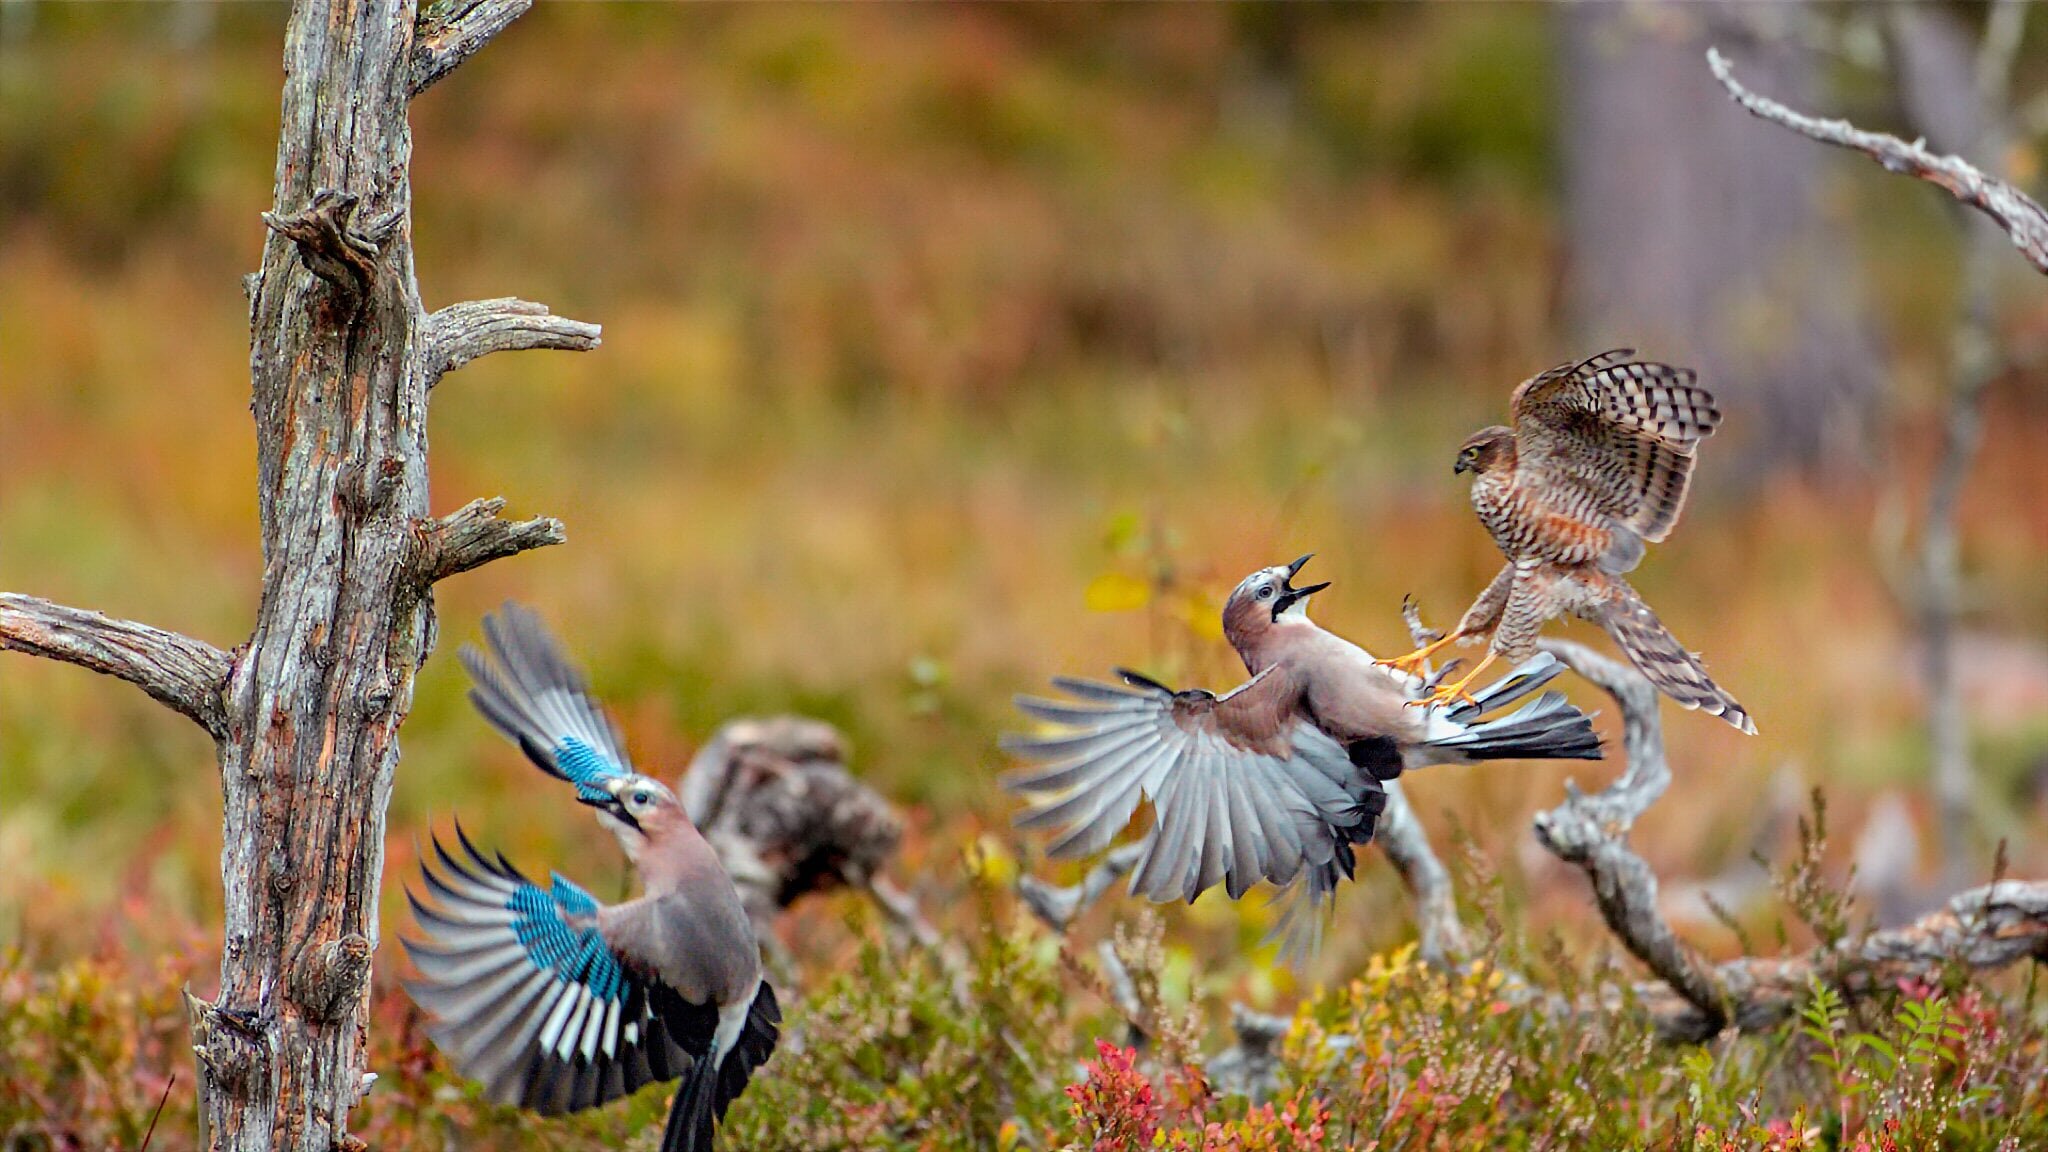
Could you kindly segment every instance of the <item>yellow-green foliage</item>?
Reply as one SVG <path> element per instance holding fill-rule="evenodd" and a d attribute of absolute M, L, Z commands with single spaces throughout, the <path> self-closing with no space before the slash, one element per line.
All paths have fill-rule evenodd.
<path fill-rule="evenodd" d="M 1263 1105 L 1215 1091 L 1198 1068 L 1196 1046 L 1218 1048 L 1227 1037 L 1201 1033 L 1219 1005 L 1169 996 L 1159 920 L 1145 917 L 1119 946 L 1155 1042 L 1143 1053 L 1120 1047 L 1127 1033 L 1089 949 L 1050 936 L 982 875 L 946 957 L 892 941 L 857 916 L 853 954 L 788 1000 L 785 1044 L 729 1114 L 725 1146 L 736 1149 L 1172 1149 L 1235 1152 L 1284 1149 L 1535 1150 L 1986 1152 L 2038 1148 L 2048 1139 L 2048 1011 L 2033 998 L 2033 977 L 1945 988 L 1901 986 L 1854 1010 L 1818 986 L 1798 1027 L 1696 1047 L 1659 1047 L 1631 1002 L 1629 975 L 1610 963 L 1574 964 L 1555 951 L 1536 963 L 1512 937 L 1489 944 L 1489 955 L 1447 971 L 1422 964 L 1411 946 L 1371 957 L 1360 976 L 1304 1000 L 1281 1047 L 1275 1098 Z M 193 1101 L 176 960 L 151 953 L 32 969 L 13 955 L 0 968 L 0 1148 L 136 1147 L 172 1074 L 178 1076 L 152 1147 L 177 1151 L 192 1146 Z M 567 1152 L 653 1148 L 668 1101 L 666 1087 L 582 1116 L 546 1121 L 475 1101 L 475 1088 L 449 1073 L 425 1038 L 418 1013 L 388 981 L 377 990 L 370 1065 L 380 1078 L 352 1125 L 374 1147 L 554 1148 Z"/>

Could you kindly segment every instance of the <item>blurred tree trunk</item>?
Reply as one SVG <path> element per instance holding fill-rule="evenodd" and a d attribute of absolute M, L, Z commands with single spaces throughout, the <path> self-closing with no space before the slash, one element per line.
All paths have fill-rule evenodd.
<path fill-rule="evenodd" d="M 1554 358 L 1626 344 L 1657 358 L 1697 366 L 1731 418 L 1723 433 L 1746 466 L 1709 469 L 1723 478 L 1781 462 L 1809 467 L 1855 457 L 1863 450 L 1883 376 L 1860 295 L 1854 247 L 1823 198 L 1824 154 L 1795 137 L 1755 123 L 1728 100 L 1703 63 L 1709 42 L 1742 45 L 1744 65 L 1761 90 L 1798 103 L 1817 85 L 1813 58 L 1761 23 L 1812 19 L 1803 4 L 1637 2 L 1617 5 L 1573 4 L 1558 11 L 1570 309 L 1581 346 Z"/>
<path fill-rule="evenodd" d="M 442 519 L 429 516 L 426 440 L 427 392 L 444 373 L 492 350 L 595 347 L 598 331 L 519 300 L 468 301 L 429 315 L 421 305 L 410 249 L 409 102 L 518 16 L 532 0 L 459 0 L 417 16 L 411 0 L 297 0 L 289 16 L 275 193 L 261 269 L 244 281 L 250 304 L 252 402 L 258 453 L 263 582 L 253 635 L 230 653 L 184 636 L 23 596 L 0 593 L 0 647 L 79 664 L 133 682 L 213 736 L 223 774 L 225 939 L 217 999 L 187 998 L 199 1068 L 202 1139 L 214 1149 L 324 1151 L 361 1148 L 345 1120 L 373 1080 L 364 1068 L 370 963 L 376 946 L 386 808 L 415 676 L 435 640 L 431 588 L 441 578 L 563 537 L 559 522 L 498 520 L 499 500 L 477 501 Z"/>
<path fill-rule="evenodd" d="M 1951 339 L 1947 404 L 1940 452 L 1926 502 L 1917 575 L 1904 581 L 1910 605 L 1920 616 L 1923 672 L 1927 688 L 1931 780 L 1939 818 L 1937 847 L 1946 890 L 1962 888 L 1974 868 L 1973 835 L 1976 825 L 1977 777 L 1970 748 L 1968 708 L 1960 680 L 1956 650 L 1965 594 L 1957 514 L 1982 439 L 1984 394 L 2004 363 L 1998 349 L 1994 279 L 2007 241 L 2000 227 L 1959 206 L 1954 209 L 1965 252 L 1957 321 Z M 1989 174 L 2000 175 L 2013 131 L 2006 89 L 2024 31 L 2025 5 L 2003 0 L 1993 8 L 1981 41 L 1974 46 L 1958 20 L 1942 9 L 1903 6 L 1888 12 L 1888 40 L 1899 99 L 1913 128 L 1935 150 L 1974 156 Z"/>

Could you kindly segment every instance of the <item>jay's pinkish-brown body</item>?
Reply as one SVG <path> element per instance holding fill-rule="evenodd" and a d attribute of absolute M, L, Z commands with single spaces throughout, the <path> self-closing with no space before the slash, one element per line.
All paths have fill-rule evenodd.
<path fill-rule="evenodd" d="M 1320 912 L 1354 864 L 1353 846 L 1371 841 L 1385 801 L 1385 781 L 1424 764 L 1506 758 L 1599 758 L 1601 748 L 1585 716 L 1553 692 L 1491 721 L 1482 715 L 1527 696 L 1560 670 L 1553 658 L 1543 656 L 1485 689 L 1470 706 L 1410 709 L 1410 679 L 1375 664 L 1369 653 L 1309 620 L 1305 600 L 1327 584 L 1295 589 L 1291 581 L 1309 558 L 1288 565 L 1264 569 L 1241 581 L 1223 608 L 1224 630 L 1252 678 L 1221 697 L 1203 690 L 1176 691 L 1136 673 L 1120 670 L 1121 686 L 1064 678 L 1055 681 L 1074 701 L 1018 697 L 1020 710 L 1062 729 L 1057 734 L 1005 737 L 1004 748 L 1047 766 L 1006 776 L 1004 786 L 1035 801 L 1017 820 L 1020 827 L 1059 826 L 1048 853 L 1061 859 L 1101 851 L 1127 825 L 1142 798 L 1152 801 L 1155 821 L 1131 875 L 1131 890 L 1158 900 L 1191 899 L 1220 881 L 1234 899 L 1262 880 L 1308 895 L 1282 920 L 1292 955 L 1311 949 L 1322 917 L 1292 915 L 1298 907 Z"/>

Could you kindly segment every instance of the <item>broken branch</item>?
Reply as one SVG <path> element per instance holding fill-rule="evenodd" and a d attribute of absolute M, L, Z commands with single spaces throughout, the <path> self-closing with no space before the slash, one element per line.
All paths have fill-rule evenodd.
<path fill-rule="evenodd" d="M 1036 916 L 1055 932 L 1064 934 L 1074 920 L 1104 894 L 1116 881 L 1129 872 L 1146 850 L 1146 843 L 1142 841 L 1118 847 L 1092 868 L 1080 884 L 1059 888 L 1028 874 L 1018 880 L 1019 895 Z"/>
<path fill-rule="evenodd" d="M 600 345 L 601 326 L 553 315 L 545 305 L 508 297 L 463 302 L 440 309 L 428 317 L 425 329 L 425 369 L 430 388 L 443 376 L 481 357 L 496 352 L 541 349 L 588 351 Z"/>
<path fill-rule="evenodd" d="M 422 13 L 416 22 L 411 61 L 410 94 L 416 97 L 456 68 L 529 9 L 533 0 L 452 0 Z"/>
<path fill-rule="evenodd" d="M 0 592 L 0 650 L 17 651 L 81 666 L 135 684 L 155 699 L 200 725 L 217 740 L 223 739 L 227 726 L 223 689 L 231 670 L 229 654 L 204 642 L 180 634 L 24 595 Z"/>
<path fill-rule="evenodd" d="M 1396 780 L 1385 783 L 1387 804 L 1374 839 L 1413 897 L 1420 955 L 1431 964 L 1443 964 L 1464 956 L 1466 946 L 1449 873 L 1435 853 L 1423 827 Z M 1401 612 L 1415 646 L 1422 647 L 1439 639 L 1443 633 L 1424 624 L 1417 601 L 1405 596 Z"/>
<path fill-rule="evenodd" d="M 419 522 L 417 576 L 423 587 L 500 558 L 566 541 L 566 531 L 561 521 L 547 516 L 523 521 L 507 521 L 498 517 L 506 502 L 503 497 L 476 499 L 448 516 Z"/>

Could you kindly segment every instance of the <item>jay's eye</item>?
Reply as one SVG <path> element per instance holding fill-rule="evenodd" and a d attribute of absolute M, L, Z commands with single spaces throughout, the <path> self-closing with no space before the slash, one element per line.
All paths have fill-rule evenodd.
<path fill-rule="evenodd" d="M 1261 600 L 1270 599 L 1274 593 L 1271 584 L 1260 588 L 1257 594 L 1257 598 Z"/>
<path fill-rule="evenodd" d="M 651 801 L 651 794 L 643 789 L 633 792 L 630 798 L 632 803 L 637 806 L 645 805 Z"/>

